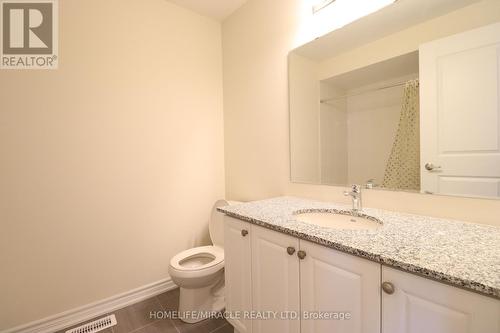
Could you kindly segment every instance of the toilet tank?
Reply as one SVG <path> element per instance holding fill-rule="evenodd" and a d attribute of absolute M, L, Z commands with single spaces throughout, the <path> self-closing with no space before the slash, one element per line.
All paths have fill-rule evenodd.
<path fill-rule="evenodd" d="M 235 204 L 242 203 L 235 201 L 219 200 L 214 203 L 212 210 L 209 222 L 209 232 L 213 245 L 220 246 L 218 247 L 224 248 L 224 227 L 223 222 L 224 214 L 217 211 L 217 208 Z"/>

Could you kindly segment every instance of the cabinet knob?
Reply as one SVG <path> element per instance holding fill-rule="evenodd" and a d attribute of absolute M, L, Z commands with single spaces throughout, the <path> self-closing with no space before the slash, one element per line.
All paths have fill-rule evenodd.
<path fill-rule="evenodd" d="M 241 235 L 244 237 L 248 235 L 248 231 L 244 229 L 242 230 L 241 231 Z"/>
<path fill-rule="evenodd" d="M 294 247 L 289 247 L 287 248 L 287 252 L 289 255 L 293 255 L 295 252 L 296 251 Z"/>
<path fill-rule="evenodd" d="M 301 250 L 297 252 L 297 257 L 298 255 L 299 259 L 303 260 L 306 256 L 306 252 Z"/>
<path fill-rule="evenodd" d="M 395 288 L 393 284 L 390 282 L 383 282 L 382 284 L 382 288 L 384 292 L 390 295 L 391 295 L 395 292 Z"/>

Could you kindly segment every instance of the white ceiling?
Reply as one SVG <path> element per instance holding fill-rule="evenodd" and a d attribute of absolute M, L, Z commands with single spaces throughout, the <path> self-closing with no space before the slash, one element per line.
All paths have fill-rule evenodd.
<path fill-rule="evenodd" d="M 210 17 L 219 21 L 222 21 L 230 15 L 237 9 L 243 5 L 248 0 L 168 0 L 178 5 L 194 11 L 202 15 Z"/>

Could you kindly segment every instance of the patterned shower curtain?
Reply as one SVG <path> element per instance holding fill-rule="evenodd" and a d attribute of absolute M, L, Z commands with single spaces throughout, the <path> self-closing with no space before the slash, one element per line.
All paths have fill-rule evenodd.
<path fill-rule="evenodd" d="M 419 79 L 409 81 L 405 84 L 403 98 L 403 103 L 397 132 L 386 168 L 383 183 L 383 187 L 392 189 L 413 190 L 420 191 L 420 137 L 419 114 Z"/>

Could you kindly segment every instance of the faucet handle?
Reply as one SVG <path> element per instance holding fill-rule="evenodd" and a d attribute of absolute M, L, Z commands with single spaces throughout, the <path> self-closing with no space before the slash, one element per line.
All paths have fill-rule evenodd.
<path fill-rule="evenodd" d="M 361 186 L 357 184 L 353 184 L 352 187 L 352 192 L 356 193 L 360 193 L 361 191 Z"/>

